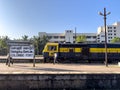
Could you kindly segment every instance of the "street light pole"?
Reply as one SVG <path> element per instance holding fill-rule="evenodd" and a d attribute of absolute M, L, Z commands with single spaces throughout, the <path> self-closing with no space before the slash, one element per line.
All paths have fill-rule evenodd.
<path fill-rule="evenodd" d="M 107 50 L 107 38 L 106 25 L 106 16 L 110 14 L 110 12 L 106 13 L 106 8 L 104 8 L 104 14 L 100 12 L 98 13 L 103 16 L 104 16 L 104 23 L 105 35 L 105 63 L 106 67 L 108 67 L 108 63 Z"/>
<path fill-rule="evenodd" d="M 76 26 L 75 28 L 75 44 L 76 42 Z"/>

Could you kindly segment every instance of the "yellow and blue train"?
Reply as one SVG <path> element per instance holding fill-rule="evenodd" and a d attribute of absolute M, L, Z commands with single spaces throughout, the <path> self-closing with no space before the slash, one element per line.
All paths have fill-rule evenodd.
<path fill-rule="evenodd" d="M 104 43 L 95 43 L 91 44 L 83 43 L 73 43 L 75 44 L 67 43 L 47 43 L 44 48 L 43 52 L 44 62 L 48 62 L 46 61 L 52 59 L 52 61 L 54 57 L 54 53 L 57 53 L 57 59 L 59 59 L 61 61 L 68 60 L 73 61 L 71 60 L 76 61 L 84 60 L 90 61 L 95 60 L 100 61 L 104 61 L 105 59 L 105 47 Z M 120 44 L 116 43 L 116 44 L 109 43 L 108 45 L 107 43 L 107 51 L 108 61 L 120 61 Z"/>

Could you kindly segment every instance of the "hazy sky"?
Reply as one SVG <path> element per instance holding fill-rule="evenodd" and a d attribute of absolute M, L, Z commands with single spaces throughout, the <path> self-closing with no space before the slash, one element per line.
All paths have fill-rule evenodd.
<path fill-rule="evenodd" d="M 109 10 L 112 13 L 108 16 L 107 17 L 107 24 L 112 24 L 117 21 L 120 21 L 120 0 L 0 0 L 0 36 L 2 36 L 6 35 L 12 39 L 15 38 L 19 38 L 24 35 L 28 35 L 30 39 L 30 37 L 38 35 L 38 32 L 58 33 L 64 33 L 65 30 L 74 30 L 76 26 L 78 34 L 79 33 L 96 33 L 97 31 L 98 26 L 103 26 L 103 17 L 99 15 L 98 14 L 99 11 L 103 12 L 103 8 L 106 7 L 108 13 Z"/>

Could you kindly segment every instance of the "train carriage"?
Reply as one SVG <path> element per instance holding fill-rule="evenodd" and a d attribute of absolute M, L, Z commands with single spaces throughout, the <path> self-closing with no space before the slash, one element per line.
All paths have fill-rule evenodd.
<path fill-rule="evenodd" d="M 60 61 L 61 59 L 61 62 L 65 60 L 74 61 L 85 61 L 85 60 L 89 61 L 89 62 L 93 60 L 96 61 L 94 60 L 99 61 L 104 61 L 105 55 L 105 47 L 104 43 L 95 43 L 91 44 L 83 43 L 75 43 L 77 44 L 73 43 L 75 44 L 67 43 L 47 43 L 44 48 L 43 52 L 44 62 L 45 62 L 50 59 L 53 60 L 54 56 L 54 53 L 57 53 L 57 57 Z M 120 44 L 107 44 L 107 50 L 108 60 L 111 61 L 119 61 L 120 59 Z"/>

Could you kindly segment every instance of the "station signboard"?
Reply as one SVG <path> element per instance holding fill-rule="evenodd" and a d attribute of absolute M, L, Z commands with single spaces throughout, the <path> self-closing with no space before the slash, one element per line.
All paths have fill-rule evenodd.
<path fill-rule="evenodd" d="M 32 45 L 11 45 L 10 48 L 10 57 L 14 59 L 34 59 L 34 46 Z"/>

